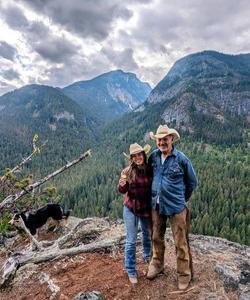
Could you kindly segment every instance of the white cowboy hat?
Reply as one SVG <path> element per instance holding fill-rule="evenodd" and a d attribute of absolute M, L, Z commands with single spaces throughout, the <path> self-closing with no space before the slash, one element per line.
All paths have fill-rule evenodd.
<path fill-rule="evenodd" d="M 134 154 L 140 153 L 141 152 L 145 152 L 146 154 L 150 151 L 151 147 L 149 144 L 147 144 L 143 147 L 136 143 L 132 144 L 131 144 L 129 148 L 129 155 L 123 152 L 124 156 L 130 159 L 130 156 Z"/>
<path fill-rule="evenodd" d="M 174 139 L 174 143 L 175 142 L 180 139 L 180 136 L 178 132 L 174 129 L 170 128 L 166 125 L 160 125 L 157 130 L 155 135 L 153 132 L 149 132 L 151 140 L 152 139 L 155 140 L 159 138 L 163 138 L 168 135 L 173 135 Z"/>

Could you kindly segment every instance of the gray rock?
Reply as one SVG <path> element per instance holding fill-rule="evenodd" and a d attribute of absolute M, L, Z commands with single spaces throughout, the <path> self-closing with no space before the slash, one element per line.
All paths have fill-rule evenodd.
<path fill-rule="evenodd" d="M 216 294 L 218 293 L 213 293 L 213 292 L 211 293 L 207 293 L 204 295 L 201 296 L 203 297 L 199 299 L 202 300 L 204 299 L 205 300 L 218 300 L 221 298 Z"/>
<path fill-rule="evenodd" d="M 239 300 L 249 300 L 250 298 L 250 284 L 244 285 L 245 284 L 240 284 L 239 287 Z"/>
<path fill-rule="evenodd" d="M 81 292 L 74 298 L 72 299 L 75 300 L 105 300 L 104 296 L 103 295 L 103 294 L 97 291 L 94 291 L 90 292 Z"/>
<path fill-rule="evenodd" d="M 246 285 L 246 284 L 250 284 L 250 263 L 246 261 L 243 261 L 240 265 L 241 274 L 240 283 Z"/>
<path fill-rule="evenodd" d="M 249 300 L 250 298 L 250 284 L 246 286 L 247 285 L 241 285 L 240 283 L 239 287 L 239 291 L 240 297 L 239 295 L 239 300 Z"/>
<path fill-rule="evenodd" d="M 239 289 L 239 291 L 244 290 L 249 286 L 250 282 L 250 266 L 248 262 L 243 260 L 244 259 L 239 257 L 234 259 L 234 261 L 225 263 L 217 263 L 215 267 L 215 271 L 219 274 L 220 278 L 223 280 L 225 288 L 234 290 Z"/>
<path fill-rule="evenodd" d="M 18 231 L 16 231 L 18 230 L 14 231 L 7 232 L 3 235 L 7 238 L 12 238 L 18 235 Z"/>
<path fill-rule="evenodd" d="M 239 283 L 240 283 L 241 273 L 240 271 L 236 269 L 234 265 L 229 265 L 229 263 L 225 264 L 217 263 L 215 267 L 215 271 L 219 274 L 221 279 L 222 279 L 226 288 L 234 290 L 238 289 Z"/>

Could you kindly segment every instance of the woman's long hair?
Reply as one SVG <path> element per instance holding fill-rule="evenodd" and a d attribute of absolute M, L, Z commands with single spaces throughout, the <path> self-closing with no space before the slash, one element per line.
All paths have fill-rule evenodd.
<path fill-rule="evenodd" d="M 145 152 L 143 151 L 142 151 L 144 159 L 144 163 L 142 167 L 139 168 L 135 163 L 133 163 L 132 159 L 132 155 L 130 155 L 130 168 L 128 174 L 128 181 L 129 183 L 135 181 L 137 176 L 142 175 L 146 175 L 147 173 L 147 156 Z"/>

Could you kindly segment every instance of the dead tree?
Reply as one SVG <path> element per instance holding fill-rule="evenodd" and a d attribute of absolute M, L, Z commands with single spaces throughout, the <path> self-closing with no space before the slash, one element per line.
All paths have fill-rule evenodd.
<path fill-rule="evenodd" d="M 125 235 L 123 229 L 112 231 L 110 224 L 103 219 L 97 218 L 89 218 L 81 221 L 75 226 L 65 235 L 54 241 L 47 241 L 39 242 L 39 251 L 31 251 L 30 248 L 20 252 L 13 253 L 6 261 L 1 271 L 2 275 L 1 274 L 0 288 L 6 285 L 13 276 L 18 268 L 26 264 L 31 263 L 37 264 L 66 256 L 71 256 L 86 252 L 93 252 L 103 250 L 109 250 L 111 253 L 114 246 L 117 246 L 123 242 Z M 74 241 L 86 235 L 91 235 L 97 236 L 90 243 L 77 246 L 68 247 L 66 244 L 70 241 Z M 118 228 L 116 224 L 116 229 Z"/>
<path fill-rule="evenodd" d="M 39 180 L 38 181 L 27 186 L 23 190 L 19 191 L 15 194 L 8 195 L 0 204 L 0 214 L 3 209 L 6 206 L 14 204 L 16 202 L 25 195 L 54 177 L 73 166 L 81 161 L 87 157 L 91 155 L 91 150 L 88 150 L 78 158 L 68 163 L 59 169 Z"/>
<path fill-rule="evenodd" d="M 97 238 L 99 239 L 87 244 L 82 244 L 76 247 L 74 246 L 68 247 L 69 240 L 80 239 L 85 235 L 93 234 L 99 236 L 99 234 L 103 229 L 98 228 L 95 222 L 92 228 L 85 228 L 84 226 L 88 219 L 85 219 L 77 225 L 66 234 L 55 241 L 38 241 L 32 237 L 33 244 L 35 244 L 37 251 L 33 251 L 29 248 L 17 253 L 13 253 L 6 261 L 2 269 L 0 283 L 0 288 L 7 284 L 8 280 L 13 276 L 18 268 L 28 263 L 38 263 L 48 261 L 57 258 L 85 252 L 90 252 L 102 249 L 108 249 L 112 250 L 124 237 L 124 234 L 119 234 L 112 237 Z M 91 155 L 91 151 L 88 150 L 78 158 L 68 163 L 59 169 L 34 183 L 27 185 L 23 190 L 16 192 L 18 193 L 8 195 L 0 204 L 0 213 L 5 208 L 16 203 L 20 199 L 28 193 L 32 191 L 39 186 L 83 160 L 87 157 Z M 30 234 L 26 227 L 26 232 L 29 236 Z M 23 224 L 24 230 L 26 226 Z"/>

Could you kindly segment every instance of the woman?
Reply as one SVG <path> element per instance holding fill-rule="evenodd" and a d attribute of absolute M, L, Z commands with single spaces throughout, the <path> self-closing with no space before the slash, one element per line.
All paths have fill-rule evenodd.
<path fill-rule="evenodd" d="M 128 155 L 124 153 L 125 156 L 130 159 L 130 165 L 121 172 L 118 188 L 119 192 L 125 194 L 124 199 L 123 217 L 126 228 L 125 261 L 125 266 L 130 281 L 133 285 L 137 283 L 136 258 L 136 246 L 138 227 L 138 223 L 140 223 L 142 234 L 142 254 L 145 261 L 149 263 L 151 254 L 151 193 L 152 173 L 147 164 L 147 159 L 146 155 L 150 150 L 150 146 L 146 145 L 142 148 L 139 144 L 135 143 L 130 145 L 130 154 Z"/>

